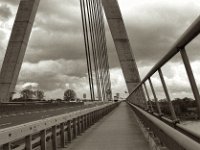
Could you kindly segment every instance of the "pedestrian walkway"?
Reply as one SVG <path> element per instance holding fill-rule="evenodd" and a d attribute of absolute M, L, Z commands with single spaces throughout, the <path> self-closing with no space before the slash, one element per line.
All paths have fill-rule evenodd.
<path fill-rule="evenodd" d="M 126 103 L 121 103 L 119 107 L 118 107 L 112 112 L 106 116 L 94 125 L 84 133 L 72 142 L 67 148 L 63 149 L 64 150 L 148 150 L 150 149 L 147 141 L 146 141 L 144 136 L 139 127 L 132 111 Z"/>

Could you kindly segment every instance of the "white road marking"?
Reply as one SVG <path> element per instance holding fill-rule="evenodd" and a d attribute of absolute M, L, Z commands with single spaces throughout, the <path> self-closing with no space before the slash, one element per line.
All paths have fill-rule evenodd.
<path fill-rule="evenodd" d="M 50 115 L 45 115 L 40 118 L 44 119 L 42 118 L 48 118 L 49 116 Z"/>
<path fill-rule="evenodd" d="M 20 116 L 24 115 L 26 115 L 22 112 L 17 115 L 22 115 Z"/>
<path fill-rule="evenodd" d="M 9 116 L 13 116 L 11 117 L 16 116 L 17 116 L 17 114 L 12 114 Z"/>
<path fill-rule="evenodd" d="M 10 116 L 8 115 L 2 115 L 3 118 L 8 118 Z"/>
<path fill-rule="evenodd" d="M 5 124 L 0 124 L 0 127 L 12 124 L 10 123 L 3 123 Z"/>

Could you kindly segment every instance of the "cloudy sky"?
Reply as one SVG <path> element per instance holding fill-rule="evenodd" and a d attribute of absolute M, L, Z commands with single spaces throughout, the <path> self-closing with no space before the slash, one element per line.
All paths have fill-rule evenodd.
<path fill-rule="evenodd" d="M 89 87 L 88 82 L 85 56 L 79 4 L 79 0 L 41 0 L 31 36 L 17 84 L 16 91 L 19 91 L 32 85 L 34 87 L 45 91 L 47 98 L 62 98 L 64 90 L 68 88 L 75 89 L 81 98 L 83 93 L 89 93 Z M 130 40 L 140 73 L 142 79 L 145 75 L 153 66 L 170 48 L 188 27 L 200 14 L 200 0 L 175 0 L 171 1 L 167 0 L 118 0 L 122 11 Z M 183 97 L 188 96 L 192 97 L 186 74 L 179 55 L 164 66 L 163 71 L 172 97 Z M 0 66 L 1 66 L 17 9 L 20 0 L 0 0 Z M 113 93 L 119 92 L 123 95 L 126 88 L 112 39 L 107 26 L 107 39 L 112 85 Z M 187 48 L 197 82 L 200 88 L 200 51 L 199 36 Z M 157 74 L 154 74 L 153 79 L 159 98 L 163 98 L 163 91 L 159 80 Z"/>

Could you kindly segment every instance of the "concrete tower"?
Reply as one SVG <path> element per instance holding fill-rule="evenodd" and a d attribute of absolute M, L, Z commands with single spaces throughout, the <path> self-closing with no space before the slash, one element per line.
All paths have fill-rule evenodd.
<path fill-rule="evenodd" d="M 37 10 L 39 3 L 40 0 L 21 0 L 19 6 L 18 10 L 13 27 L 9 42 L 7 48 L 6 54 L 3 63 L 0 75 L 0 102 L 8 102 L 11 97 L 15 89 L 15 87 L 21 67 L 29 39 L 32 28 L 32 27 Z"/>

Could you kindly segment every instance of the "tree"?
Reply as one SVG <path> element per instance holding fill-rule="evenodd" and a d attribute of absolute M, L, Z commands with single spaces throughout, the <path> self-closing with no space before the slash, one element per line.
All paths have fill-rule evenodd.
<path fill-rule="evenodd" d="M 33 91 L 32 91 L 28 89 L 25 89 L 21 91 L 21 98 L 25 99 L 29 99 L 32 98 Z"/>
<path fill-rule="evenodd" d="M 43 100 L 45 96 L 44 97 L 44 92 L 40 90 L 32 91 L 34 90 L 27 89 L 23 89 L 25 90 L 21 91 L 21 98 L 26 99 L 24 100 L 28 99 L 32 99 Z"/>
<path fill-rule="evenodd" d="M 45 96 L 44 97 L 44 92 L 40 90 L 36 90 L 38 91 L 35 91 L 35 96 L 36 94 L 37 99 L 42 100 L 43 100 Z"/>

